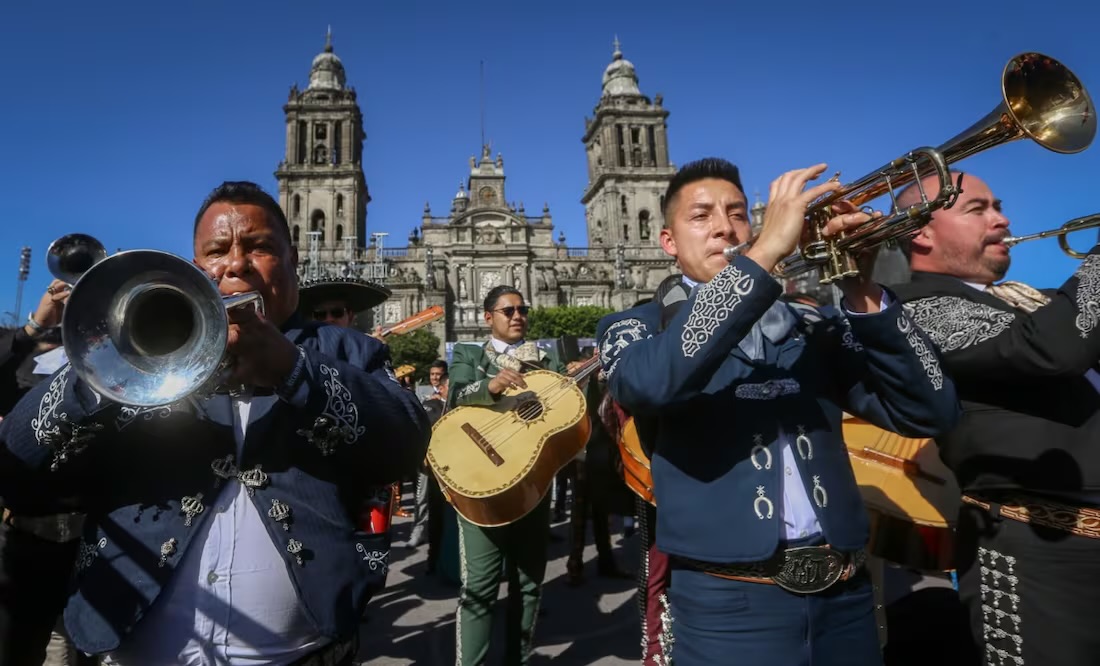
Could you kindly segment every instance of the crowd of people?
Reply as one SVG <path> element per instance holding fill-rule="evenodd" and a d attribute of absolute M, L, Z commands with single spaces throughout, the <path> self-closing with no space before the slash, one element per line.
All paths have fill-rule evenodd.
<path fill-rule="evenodd" d="M 501 525 L 480 524 L 448 506 L 448 491 L 426 458 L 434 424 L 455 408 L 496 406 L 535 369 L 568 375 L 581 367 L 584 354 L 547 353 L 528 338 L 529 305 L 521 290 L 502 284 L 484 294 L 485 341 L 454 346 L 453 357 L 430 364 L 423 398 L 409 382 L 416 368 L 394 368 L 384 330 L 362 331 L 356 321 L 388 296 L 387 290 L 357 278 L 297 279 L 298 258 L 283 210 L 252 182 L 224 182 L 200 206 L 194 220 L 194 260 L 226 296 L 255 290 L 265 307 L 228 309 L 230 378 L 210 393 L 145 408 L 113 401 L 66 362 L 59 326 L 73 286 L 56 279 L 23 325 L 0 336 L 0 666 L 52 664 L 351 664 L 360 660 L 360 631 L 386 632 L 371 620 L 370 599 L 387 584 L 395 516 L 410 518 L 409 548 L 427 547 L 427 573 L 442 569 L 447 529 L 457 530 L 456 664 L 486 664 L 500 583 L 509 584 L 503 663 L 525 664 L 533 652 L 553 522 L 569 521 L 568 585 L 583 585 L 588 524 L 595 538 L 598 576 L 630 579 L 612 552 L 609 517 L 637 518 L 639 632 L 645 665 L 1061 665 L 1093 663 L 1100 649 L 1088 612 L 1100 600 L 1090 583 L 1100 536 L 1100 461 L 1092 462 L 1100 401 L 1100 261 L 1095 248 L 1062 287 L 1042 291 L 1003 279 L 1010 265 L 1007 218 L 991 187 L 971 173 L 953 173 L 962 193 L 902 243 L 913 279 L 885 287 L 871 280 L 874 250 L 859 255 L 859 273 L 837 282 L 843 297 L 836 306 L 785 292 L 773 273 L 803 240 L 807 205 L 841 186 L 833 180 L 814 185 L 826 165 L 793 170 L 773 181 L 761 230 L 753 237 L 738 167 L 709 157 L 681 167 L 664 195 L 659 243 L 679 269 L 647 299 L 601 320 L 596 335 L 600 371 L 583 384 L 591 435 L 530 512 Z M 961 490 L 951 571 L 915 571 L 896 561 L 874 576 L 867 550 L 871 525 L 844 439 L 842 421 L 850 415 L 908 438 L 932 438 Z M 652 498 L 632 497 L 623 483 L 618 445 L 628 425 L 637 432 L 652 474 Z M 878 215 L 837 202 L 821 231 L 828 240 Z M 929 178 L 897 195 L 906 207 L 937 184 Z M 413 488 L 410 514 L 401 513 L 401 484 Z M 907 588 L 882 604 L 882 586 Z"/>

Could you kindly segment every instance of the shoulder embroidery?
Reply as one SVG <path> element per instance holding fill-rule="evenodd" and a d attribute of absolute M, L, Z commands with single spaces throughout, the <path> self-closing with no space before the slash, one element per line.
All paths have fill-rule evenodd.
<path fill-rule="evenodd" d="M 352 395 L 345 385 L 338 380 L 339 371 L 322 363 L 319 367 L 321 375 L 326 377 L 323 384 L 327 397 L 326 405 L 321 415 L 332 419 L 342 430 L 344 443 L 351 444 L 364 434 L 365 427 L 359 425 L 359 419 L 358 408 L 352 399 Z"/>
<path fill-rule="evenodd" d="M 911 320 L 906 315 L 898 316 L 897 323 L 898 330 L 905 335 L 907 341 L 917 355 L 935 391 L 941 390 L 943 386 L 943 375 L 934 351 L 927 346 Z"/>
<path fill-rule="evenodd" d="M 629 345 L 640 340 L 652 337 L 648 332 L 647 325 L 637 318 L 629 318 L 612 323 L 605 332 L 600 344 L 600 356 L 601 364 L 605 371 L 605 376 L 609 378 L 612 374 L 619 361 L 618 354 Z"/>
<path fill-rule="evenodd" d="M 998 336 L 1010 327 L 1015 318 L 1015 314 L 957 296 L 937 296 L 914 300 L 904 305 L 903 309 L 943 352 L 955 351 L 967 348 Z"/>
<path fill-rule="evenodd" d="M 743 272 L 735 264 L 730 264 L 708 283 L 699 289 L 682 334 L 682 350 L 685 357 L 691 358 L 707 343 L 720 324 L 725 321 L 733 310 L 754 287 L 755 280 Z"/>
<path fill-rule="evenodd" d="M 1078 311 L 1075 323 L 1083 338 L 1087 338 L 1100 322 L 1100 255 L 1089 255 L 1077 271 L 1078 283 L 1075 298 Z"/>

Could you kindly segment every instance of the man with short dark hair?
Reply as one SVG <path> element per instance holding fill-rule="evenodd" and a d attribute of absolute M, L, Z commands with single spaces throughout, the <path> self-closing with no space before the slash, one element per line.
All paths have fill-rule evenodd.
<path fill-rule="evenodd" d="M 420 462 L 429 439 L 426 417 L 414 398 L 395 383 L 384 346 L 367 336 L 336 327 L 306 323 L 298 316 L 297 259 L 282 212 L 271 197 L 252 183 L 228 183 L 216 189 L 202 206 L 195 225 L 194 262 L 214 280 L 223 295 L 256 291 L 263 297 L 263 313 L 245 307 L 230 310 L 226 351 L 231 362 L 229 385 L 243 389 L 191 395 L 175 403 L 146 408 L 124 406 L 97 392 L 67 365 L 26 395 L 0 426 L 0 492 L 15 510 L 50 512 L 69 499 L 87 514 L 64 621 L 78 649 L 109 656 L 120 665 L 182 663 L 256 664 L 350 664 L 355 657 L 360 616 L 376 580 L 386 572 L 388 554 L 373 547 L 368 535 L 356 529 L 354 518 L 367 483 L 388 483 Z"/>
<path fill-rule="evenodd" d="M 895 288 L 909 315 L 925 330 L 942 355 L 944 368 L 957 382 L 963 413 L 959 426 L 936 439 L 942 460 L 953 472 L 964 495 L 957 525 L 956 555 L 960 595 L 969 612 L 970 632 L 989 663 L 1063 665 L 1095 663 L 1100 645 L 1092 614 L 1100 603 L 1100 476 L 1100 263 L 1100 246 L 1094 247 L 1076 272 L 1057 289 L 1039 290 L 1004 278 L 1012 261 L 1005 241 L 1010 229 L 1001 201 L 986 183 L 972 174 L 954 173 L 962 191 L 952 208 L 937 211 L 906 245 L 912 271 L 911 281 Z M 899 206 L 912 205 L 921 194 L 915 187 L 899 194 Z M 937 187 L 932 180 L 924 181 L 925 189 Z"/>
<path fill-rule="evenodd" d="M 416 549 L 423 541 L 426 532 L 428 547 L 425 573 L 431 575 L 435 573 L 441 548 L 446 506 L 446 502 L 436 478 L 425 461 L 418 475 L 415 498 L 414 526 L 410 534 L 408 545 Z M 448 363 L 443 360 L 435 360 L 429 368 L 429 382 L 433 390 L 432 394 L 422 402 L 430 421 L 433 425 L 442 417 L 447 403 L 449 392 Z"/>
<path fill-rule="evenodd" d="M 457 663 L 463 666 L 481 665 L 487 659 L 492 626 L 492 610 L 498 595 L 502 562 L 507 568 L 509 594 L 504 664 L 527 664 L 533 645 L 533 636 L 546 564 L 549 535 L 549 496 L 548 492 L 535 509 L 513 523 L 498 527 L 480 527 L 458 516 L 462 583 L 456 621 L 456 645 Z M 510 387 L 527 388 L 522 374 L 529 369 L 542 368 L 564 373 L 564 367 L 526 339 L 529 309 L 521 292 L 508 285 L 499 285 L 489 290 L 484 299 L 484 318 L 490 329 L 490 339 L 481 345 L 458 344 L 454 348 L 450 371 L 449 406 L 491 405 Z"/>
<path fill-rule="evenodd" d="M 869 579 L 863 565 L 869 525 L 841 434 L 842 412 L 848 411 L 890 430 L 913 436 L 933 436 L 954 425 L 958 415 L 954 387 L 941 371 L 930 344 L 885 290 L 862 276 L 841 282 L 847 316 L 827 316 L 812 307 L 779 301 L 782 289 L 769 273 L 799 245 L 809 203 L 841 186 L 831 181 L 807 188 L 825 169 L 825 164 L 786 173 L 772 183 L 762 230 L 744 253 L 729 261 L 725 250 L 749 240 L 748 211 L 738 171 L 729 161 L 710 158 L 685 165 L 673 178 L 666 193 L 660 244 L 678 262 L 684 278 L 680 296 L 604 317 L 598 328 L 602 362 L 613 397 L 630 411 L 653 452 L 652 469 L 658 516 L 656 546 L 669 555 L 673 578 L 668 592 L 674 642 L 670 657 L 677 666 L 698 666 L 734 662 L 747 666 L 868 666 L 882 663 Z M 836 202 L 822 234 L 829 238 L 871 219 L 844 202 Z"/>

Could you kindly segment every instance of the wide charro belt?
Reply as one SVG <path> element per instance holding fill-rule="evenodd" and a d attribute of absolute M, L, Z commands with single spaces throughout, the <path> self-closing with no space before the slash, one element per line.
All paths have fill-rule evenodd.
<path fill-rule="evenodd" d="M 966 494 L 961 497 L 964 502 L 977 506 L 995 515 L 1014 520 L 1019 522 L 1047 527 L 1094 539 L 1100 539 L 1100 509 L 1069 505 L 1047 499 L 1021 495 L 1011 495 L 1004 497 L 1001 503 L 976 494 Z"/>
<path fill-rule="evenodd" d="M 823 591 L 835 584 L 852 578 L 862 567 L 867 559 L 864 551 L 844 552 L 825 546 L 807 546 L 787 549 L 771 559 L 763 562 L 739 564 L 718 564 L 675 556 L 673 560 L 687 567 L 716 577 L 753 583 L 774 584 L 788 591 L 801 594 L 815 594 Z"/>
<path fill-rule="evenodd" d="M 339 666 L 344 663 L 358 652 L 359 644 L 358 637 L 349 640 L 330 644 L 296 661 L 292 662 L 291 666 Z"/>

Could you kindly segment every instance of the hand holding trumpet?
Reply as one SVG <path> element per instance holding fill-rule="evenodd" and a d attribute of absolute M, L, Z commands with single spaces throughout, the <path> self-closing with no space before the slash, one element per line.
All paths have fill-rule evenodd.
<path fill-rule="evenodd" d="M 771 273 L 780 261 L 790 255 L 798 248 L 800 241 L 808 240 L 810 230 L 806 223 L 806 212 L 810 204 L 827 194 L 843 187 L 835 178 L 806 189 L 809 182 L 819 177 L 828 166 L 824 163 L 787 172 L 771 183 L 762 229 L 746 256 Z M 860 276 L 842 281 L 840 285 L 845 294 L 847 306 L 856 312 L 878 312 L 882 289 L 869 279 L 877 251 L 877 247 L 861 253 L 857 260 L 860 268 Z M 847 201 L 839 200 L 829 205 L 835 215 L 822 227 L 822 237 L 829 238 L 882 216 L 880 212 L 869 214 L 858 210 Z"/>

